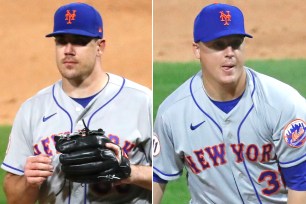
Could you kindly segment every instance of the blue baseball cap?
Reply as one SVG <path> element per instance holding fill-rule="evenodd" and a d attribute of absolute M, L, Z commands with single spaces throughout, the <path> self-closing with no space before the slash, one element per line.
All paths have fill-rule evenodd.
<path fill-rule="evenodd" d="M 244 18 L 242 13 L 240 9 L 234 6 L 220 3 L 216 3 L 207 6 L 202 9 L 195 19 L 194 24 L 194 42 L 207 42 L 223 37 L 231 35 L 240 35 L 251 38 L 253 37 L 245 32 L 244 23 Z"/>
<path fill-rule="evenodd" d="M 101 16 L 97 10 L 91 6 L 87 4 L 83 3 L 71 3 L 66 5 L 62 6 L 55 12 L 54 19 L 54 25 L 53 32 L 45 36 L 50 37 L 58 35 L 66 34 L 79 35 L 95 38 L 103 38 L 103 25 Z"/>

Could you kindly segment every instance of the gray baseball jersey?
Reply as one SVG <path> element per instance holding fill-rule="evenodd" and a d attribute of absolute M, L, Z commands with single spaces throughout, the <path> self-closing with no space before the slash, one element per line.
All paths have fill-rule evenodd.
<path fill-rule="evenodd" d="M 202 73 L 200 72 L 183 84 L 163 102 L 159 108 L 154 127 L 153 144 L 154 173 L 164 180 L 174 180 L 180 176 L 185 166 L 188 174 L 188 186 L 191 193 L 191 203 L 236 203 L 257 203 L 287 203 L 287 190 L 280 174 L 279 167 L 290 167 L 298 164 L 306 160 L 306 133 L 306 103 L 304 98 L 293 88 L 277 80 L 245 67 L 247 74 L 247 85 L 242 97 L 236 106 L 227 114 L 216 107 L 205 93 L 202 81 Z"/>
<path fill-rule="evenodd" d="M 12 129 L 6 156 L 1 167 L 5 170 L 14 174 L 23 175 L 26 158 L 32 155 L 37 155 L 43 153 L 52 156 L 54 165 L 56 166 L 54 175 L 48 178 L 46 182 L 40 187 L 39 203 L 137 203 L 142 204 L 151 203 L 151 191 L 132 185 L 113 186 L 102 184 L 93 184 L 87 185 L 65 181 L 64 176 L 60 171 L 58 158 L 59 154 L 56 152 L 54 144 L 54 135 L 62 133 L 74 132 L 83 129 L 84 126 L 81 120 L 84 119 L 89 129 L 95 129 L 102 128 L 107 136 L 122 147 L 129 157 L 131 164 L 136 164 L 148 166 L 151 165 L 151 145 L 152 123 L 151 115 L 152 97 L 150 90 L 133 82 L 113 74 L 109 74 L 109 81 L 105 88 L 84 108 L 65 94 L 60 81 L 51 86 L 44 89 L 23 104 L 17 114 Z"/>

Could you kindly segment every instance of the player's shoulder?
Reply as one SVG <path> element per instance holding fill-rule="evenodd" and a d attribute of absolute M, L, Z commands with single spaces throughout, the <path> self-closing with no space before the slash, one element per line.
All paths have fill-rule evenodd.
<path fill-rule="evenodd" d="M 120 76 L 114 74 L 108 73 L 109 77 L 109 84 L 114 85 L 112 86 L 122 87 L 122 90 L 126 92 L 129 92 L 129 94 L 136 95 L 141 95 L 151 97 L 152 93 L 152 92 L 149 88 L 142 85 L 133 81 Z"/>
<path fill-rule="evenodd" d="M 169 95 L 168 95 L 160 105 L 158 111 L 159 113 L 163 113 L 168 110 L 170 111 L 172 109 L 176 109 L 181 106 L 182 107 L 184 107 L 180 105 L 187 103 L 185 102 L 191 99 L 190 86 L 192 79 L 201 80 L 201 72 L 198 72 L 197 74 L 193 76 L 188 79 L 178 87 Z"/>
<path fill-rule="evenodd" d="M 282 105 L 295 103 L 298 101 L 303 101 L 305 100 L 297 90 L 288 84 L 285 83 L 275 78 L 255 71 L 249 68 L 248 69 L 250 72 L 254 79 L 255 87 L 256 92 L 259 97 L 266 100 L 266 102 L 272 105 L 276 104 L 280 104 Z M 282 103 L 278 102 L 282 101 Z"/>
<path fill-rule="evenodd" d="M 34 95 L 27 99 L 23 104 L 28 106 L 30 105 L 34 105 L 34 107 L 37 103 L 41 104 L 45 101 L 47 102 L 51 100 L 52 96 L 52 89 L 54 85 L 55 84 L 48 86 L 40 90 Z M 59 81 L 55 83 L 58 84 L 61 82 Z"/>

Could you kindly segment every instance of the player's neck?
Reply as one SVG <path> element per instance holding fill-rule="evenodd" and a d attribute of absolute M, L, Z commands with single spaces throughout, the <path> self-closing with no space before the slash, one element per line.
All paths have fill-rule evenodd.
<path fill-rule="evenodd" d="M 84 79 L 79 80 L 73 79 L 67 79 L 63 78 L 62 81 L 62 87 L 65 93 L 69 96 L 73 98 L 84 98 L 93 95 L 98 92 L 106 86 L 108 82 L 108 74 L 106 73 L 101 69 L 98 71 L 94 72 L 89 76 Z"/>
<path fill-rule="evenodd" d="M 238 79 L 236 83 L 233 82 L 232 84 L 221 84 L 216 82 L 206 81 L 208 80 L 203 80 L 203 88 L 206 93 L 212 100 L 219 101 L 229 101 L 237 98 L 241 96 L 243 93 L 246 87 L 246 76 L 244 73 L 239 80 Z"/>

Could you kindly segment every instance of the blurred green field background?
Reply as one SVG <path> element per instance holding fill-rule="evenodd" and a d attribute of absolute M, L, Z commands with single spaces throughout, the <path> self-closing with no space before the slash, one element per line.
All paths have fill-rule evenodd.
<path fill-rule="evenodd" d="M 8 141 L 9 135 L 11 128 L 11 126 L 0 126 L 0 158 L 1 164 L 4 158 Z M 4 204 L 6 203 L 6 199 L 3 190 L 3 179 L 5 172 L 5 171 L 1 169 L 0 172 L 0 185 L 1 183 L 0 192 L 0 204 Z"/>
<path fill-rule="evenodd" d="M 181 84 L 190 77 L 200 70 L 200 66 L 197 62 L 183 63 L 166 63 L 154 62 L 154 68 L 153 79 L 154 83 L 153 87 L 154 101 L 154 119 L 159 105 L 163 100 Z M 248 61 L 246 65 L 258 71 L 276 78 L 294 87 L 306 98 L 306 60 L 264 60 L 259 61 Z M 162 202 L 164 204 L 184 204 L 189 202 L 190 197 L 187 189 L 187 185 L 184 172 L 184 175 L 179 179 L 168 184 Z M 9 135 L 11 127 L 9 126 L 0 126 L 0 159 L 2 164 L 4 158 Z M 1 168 L 0 173 L 0 204 L 6 203 L 6 201 L 3 190 L 3 177 L 5 173 Z"/>
<path fill-rule="evenodd" d="M 153 108 L 154 112 L 154 118 L 155 118 L 158 107 L 161 102 L 182 83 L 200 70 L 200 66 L 198 62 L 182 63 L 174 63 L 154 62 L 153 82 L 154 82 L 153 88 L 154 104 Z M 286 83 L 297 89 L 306 98 L 306 62 L 305 58 L 300 60 L 253 60 L 246 63 L 247 66 L 255 70 L 273 77 Z M 168 184 L 162 201 L 163 204 L 185 204 L 189 202 L 190 198 L 187 186 L 186 177 L 185 179 L 185 174 L 179 179 Z"/>

